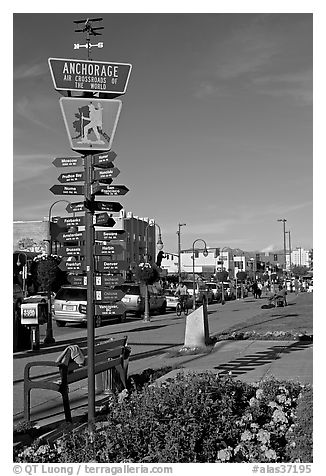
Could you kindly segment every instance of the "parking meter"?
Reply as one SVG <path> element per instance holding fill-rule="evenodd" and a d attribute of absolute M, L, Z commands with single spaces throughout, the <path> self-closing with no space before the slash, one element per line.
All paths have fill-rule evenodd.
<path fill-rule="evenodd" d="M 40 343 L 40 338 L 39 325 L 45 324 L 47 322 L 48 314 L 48 303 L 23 303 L 21 306 L 21 324 L 24 325 L 29 326 L 31 331 L 31 350 L 38 350 Z"/>

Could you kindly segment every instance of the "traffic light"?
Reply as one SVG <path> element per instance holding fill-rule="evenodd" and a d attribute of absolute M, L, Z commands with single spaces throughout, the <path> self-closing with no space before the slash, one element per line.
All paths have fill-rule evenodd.
<path fill-rule="evenodd" d="M 216 248 L 215 251 L 214 257 L 217 258 L 220 254 L 220 248 Z"/>

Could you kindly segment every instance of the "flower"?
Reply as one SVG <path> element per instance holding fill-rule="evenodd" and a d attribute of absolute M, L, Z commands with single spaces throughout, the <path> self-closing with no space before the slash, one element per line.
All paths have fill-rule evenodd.
<path fill-rule="evenodd" d="M 254 406 L 257 404 L 257 399 L 253 397 L 251 398 L 250 398 L 249 402 L 249 406 L 253 407 Z"/>
<path fill-rule="evenodd" d="M 276 398 L 277 399 L 279 403 L 284 403 L 286 400 L 286 396 L 284 395 L 277 395 Z"/>
<path fill-rule="evenodd" d="M 242 434 L 241 437 L 241 441 L 249 441 L 251 440 L 253 435 L 252 434 L 249 430 L 245 430 Z"/>
<path fill-rule="evenodd" d="M 257 440 L 264 444 L 265 443 L 269 443 L 270 439 L 270 433 L 267 431 L 262 429 L 261 428 L 257 434 Z"/>
<path fill-rule="evenodd" d="M 272 459 L 276 460 L 276 454 L 274 450 L 270 449 L 266 451 L 265 450 L 265 455 L 267 459 L 272 460 Z"/>
<path fill-rule="evenodd" d="M 286 423 L 288 422 L 288 420 L 285 415 L 283 411 L 278 409 L 276 409 L 273 414 L 272 417 L 275 422 Z"/>
<path fill-rule="evenodd" d="M 260 399 L 263 395 L 263 393 L 264 393 L 262 389 L 258 389 L 256 392 L 256 399 Z"/>
<path fill-rule="evenodd" d="M 227 449 L 221 449 L 223 450 L 219 450 L 217 454 L 217 459 L 221 460 L 222 461 L 227 461 L 229 460 L 231 456 L 231 452 Z"/>

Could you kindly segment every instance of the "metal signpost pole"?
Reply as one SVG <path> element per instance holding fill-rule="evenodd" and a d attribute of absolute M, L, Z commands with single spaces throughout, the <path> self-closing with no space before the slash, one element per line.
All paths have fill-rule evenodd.
<path fill-rule="evenodd" d="M 86 252 L 85 256 L 86 260 L 87 288 L 87 337 L 88 359 L 88 423 L 89 431 L 93 432 L 95 413 L 95 341 L 94 318 L 93 291 L 93 280 L 94 268 L 93 251 L 94 239 L 93 216 L 93 211 L 86 208 L 85 215 L 85 244 Z M 92 156 L 88 154 L 85 159 L 85 201 L 91 200 L 91 180 Z"/>

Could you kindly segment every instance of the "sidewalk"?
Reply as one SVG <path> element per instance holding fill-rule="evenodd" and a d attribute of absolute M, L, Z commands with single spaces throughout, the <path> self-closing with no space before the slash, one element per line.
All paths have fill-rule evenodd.
<path fill-rule="evenodd" d="M 182 336 L 184 331 L 180 320 L 168 314 L 167 316 L 154 318 L 150 325 L 142 328 L 140 323 L 130 323 L 120 334 L 130 334 L 129 343 L 133 349 L 129 365 L 129 375 L 139 373 L 148 368 L 156 369 L 168 366 L 182 368 L 184 372 L 196 371 L 194 372 L 211 371 L 221 374 L 229 374 L 234 378 L 238 378 L 247 382 L 253 382 L 272 377 L 279 379 L 294 380 L 303 383 L 312 383 L 313 369 L 313 342 L 286 341 L 263 341 L 257 340 L 223 341 L 217 342 L 211 352 L 203 354 L 175 356 L 177 351 L 182 345 Z M 63 420 L 63 412 L 61 396 L 54 392 L 48 392 L 48 400 L 34 404 L 32 408 L 32 420 L 37 422 L 39 426 L 47 425 L 51 422 L 59 422 Z M 209 316 L 210 328 L 210 335 L 216 334 L 216 330 L 224 327 L 229 315 L 234 317 L 237 306 L 245 308 L 246 302 L 230 304 L 228 308 L 214 307 Z M 73 417 L 87 412 L 87 380 L 70 387 L 70 398 Z M 56 347 L 44 349 L 44 354 L 33 357 L 38 360 L 55 360 L 58 351 Z M 14 425 L 22 420 L 24 415 L 19 410 L 14 416 Z M 181 370 L 176 369 L 160 379 L 171 377 Z M 97 395 L 98 405 L 105 395 Z M 146 336 L 150 343 L 144 342 L 140 335 Z M 114 332 L 111 328 L 111 335 L 118 337 L 119 332 Z M 168 339 L 164 333 L 175 336 Z M 19 392 L 22 387 L 22 383 L 20 378 Z M 26 358 L 31 359 L 27 352 Z M 106 332 L 104 327 L 102 333 Z"/>

